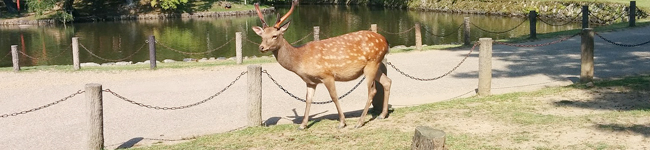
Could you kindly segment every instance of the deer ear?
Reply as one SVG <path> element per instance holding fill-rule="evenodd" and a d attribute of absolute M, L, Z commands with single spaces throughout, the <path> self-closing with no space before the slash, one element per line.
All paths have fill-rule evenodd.
<path fill-rule="evenodd" d="M 281 32 L 285 32 L 288 28 L 290 23 L 290 21 L 287 21 L 286 23 L 282 25 L 279 29 Z"/>
<path fill-rule="evenodd" d="M 255 32 L 257 34 L 261 36 L 262 36 L 263 32 L 264 34 L 264 29 L 258 26 L 253 26 L 252 28 Z"/>

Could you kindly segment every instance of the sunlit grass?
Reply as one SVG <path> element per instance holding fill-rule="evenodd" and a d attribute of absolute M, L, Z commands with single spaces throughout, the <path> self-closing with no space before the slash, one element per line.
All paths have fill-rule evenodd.
<path fill-rule="evenodd" d="M 364 127 L 357 129 L 345 128 L 336 130 L 337 120 L 312 120 L 313 126 L 306 130 L 297 130 L 297 125 L 291 124 L 276 125 L 268 127 L 253 127 L 235 131 L 204 136 L 184 143 L 172 145 L 163 145 L 159 144 L 148 147 L 133 148 L 137 149 L 279 149 L 409 149 L 414 130 L 408 130 L 420 125 L 426 124 L 439 129 L 446 129 L 446 146 L 450 149 L 510 149 L 509 145 L 495 144 L 496 141 L 524 144 L 531 141 L 546 142 L 545 129 L 551 128 L 572 127 L 583 129 L 585 124 L 592 123 L 594 118 L 603 121 L 614 121 L 621 118 L 637 118 L 650 115 L 650 111 L 644 110 L 616 111 L 610 111 L 603 113 L 569 116 L 562 116 L 538 113 L 538 108 L 557 107 L 546 102 L 531 100 L 537 97 L 557 95 L 574 90 L 585 90 L 577 86 L 547 88 L 532 92 L 521 92 L 483 97 L 473 97 L 395 109 L 388 119 L 382 120 L 372 120 Z M 514 131 L 505 133 L 470 134 L 455 130 L 453 125 L 437 124 L 436 118 L 454 118 L 458 120 L 478 118 L 491 122 L 508 125 Z M 532 146 L 536 149 L 622 149 L 626 146 L 601 141 L 583 140 L 570 145 L 564 145 L 556 143 L 548 143 L 541 146 Z M 650 76 L 637 76 L 614 80 L 597 81 L 594 85 L 617 86 L 634 89 L 636 83 L 641 79 L 650 79 Z M 628 125 L 607 124 L 598 126 L 602 130 L 611 132 L 632 130 L 642 132 L 648 127 L 641 125 Z M 353 122 L 358 118 L 349 118 L 347 122 Z M 650 90 L 646 88 L 640 90 L 646 92 Z M 468 110 L 471 115 L 466 115 Z"/>

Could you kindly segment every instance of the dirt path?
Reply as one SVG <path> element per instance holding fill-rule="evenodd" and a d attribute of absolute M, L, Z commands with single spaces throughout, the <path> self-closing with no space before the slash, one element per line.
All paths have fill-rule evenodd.
<path fill-rule="evenodd" d="M 27 110 L 53 102 L 83 89 L 86 83 L 101 83 L 104 89 L 108 89 L 137 102 L 159 106 L 179 106 L 198 102 L 216 93 L 230 83 L 242 72 L 246 70 L 246 65 L 195 69 L 164 69 L 152 71 L 94 72 L 85 71 L 77 72 L 50 72 L 46 71 L 23 73 L 0 72 L 0 115 Z M 179 110 L 156 110 L 140 107 L 123 101 L 108 93 L 104 93 L 104 127 L 106 146 L 111 149 L 127 143 L 147 144 L 157 142 L 161 139 L 178 139 L 227 131 L 243 127 L 246 123 L 246 80 L 245 76 L 229 89 L 214 99 L 196 107 Z M 561 43 L 545 47 L 527 48 L 518 48 L 500 45 L 494 45 L 492 94 L 534 90 L 549 86 L 558 86 L 571 84 L 579 78 L 580 62 L 580 36 Z M 84 95 L 79 95 L 57 105 L 35 112 L 8 118 L 0 118 L 0 146 L 4 149 L 81 149 L 86 131 Z M 393 87 L 390 102 L 394 107 L 400 107 L 441 101 L 475 95 L 474 90 L 477 86 L 478 52 L 474 52 L 455 72 L 439 80 L 424 82 L 412 80 L 389 68 L 389 77 L 393 79 Z M 650 46 L 646 45 L 632 48 L 618 47 L 596 38 L 595 77 L 605 78 L 646 73 L 650 72 Z M 416 77 L 429 78 L 441 75 L 453 68 L 465 55 L 469 49 L 415 52 L 390 54 L 386 58 L 402 70 Z M 292 123 L 300 120 L 304 109 L 304 103 L 293 99 L 279 89 L 263 75 L 263 117 L 267 124 Z M 304 83 L 294 74 L 284 69 L 276 63 L 261 64 L 277 81 L 294 94 L 302 97 L 305 92 Z M 628 44 L 640 43 L 650 40 L 650 26 L 615 32 L 600 34 L 610 39 Z M 353 116 L 362 108 L 366 97 L 367 88 L 363 85 L 342 100 L 342 108 Z M 312 105 L 311 114 L 317 117 L 337 113 L 333 104 Z M 339 94 L 346 92 L 359 81 L 358 80 L 337 84 Z M 324 87 L 319 86 L 316 93 L 316 101 L 325 101 L 329 98 Z M 550 39 L 525 44 L 546 43 L 557 39 Z"/>

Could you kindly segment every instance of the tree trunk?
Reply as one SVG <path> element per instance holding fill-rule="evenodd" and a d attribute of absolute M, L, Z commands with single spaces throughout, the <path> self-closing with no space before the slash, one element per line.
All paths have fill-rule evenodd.
<path fill-rule="evenodd" d="M 70 13 L 74 11 L 73 5 L 74 1 L 75 0 L 65 0 L 64 2 L 63 9 L 68 13 Z"/>

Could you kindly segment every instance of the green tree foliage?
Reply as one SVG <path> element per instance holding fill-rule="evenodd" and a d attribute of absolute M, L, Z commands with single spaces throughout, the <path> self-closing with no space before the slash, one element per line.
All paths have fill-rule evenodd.
<path fill-rule="evenodd" d="M 178 5 L 182 5 L 187 3 L 189 1 L 187 0 L 151 0 L 151 6 L 154 7 L 159 7 L 164 9 L 165 10 L 172 10 L 178 8 Z"/>
<path fill-rule="evenodd" d="M 29 0 L 31 1 L 27 1 L 27 4 L 30 12 L 32 12 L 36 13 L 37 16 L 39 16 L 43 14 L 43 12 L 47 11 L 53 8 L 55 3 L 58 1 L 56 0 Z"/>

